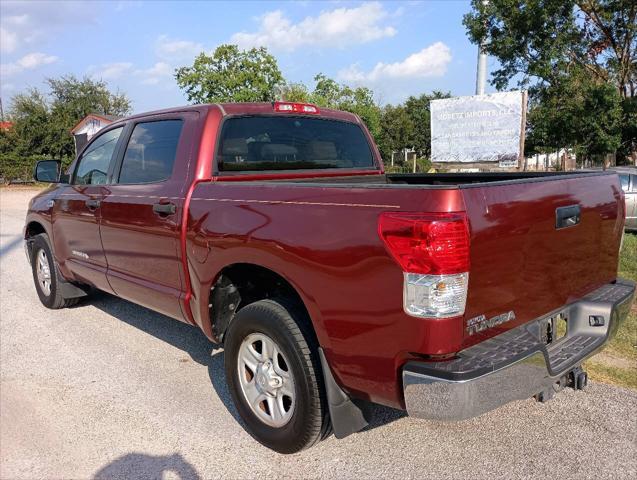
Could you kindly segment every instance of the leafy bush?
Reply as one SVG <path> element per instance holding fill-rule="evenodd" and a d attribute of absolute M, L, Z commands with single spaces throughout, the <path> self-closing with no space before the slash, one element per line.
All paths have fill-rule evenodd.
<path fill-rule="evenodd" d="M 21 156 L 14 153 L 0 153 L 0 179 L 6 183 L 17 180 L 27 181 L 33 179 L 33 173 L 37 161 L 43 160 L 52 158 L 42 155 L 37 155 Z M 67 157 L 62 159 L 63 171 L 70 163 L 73 158 Z"/>

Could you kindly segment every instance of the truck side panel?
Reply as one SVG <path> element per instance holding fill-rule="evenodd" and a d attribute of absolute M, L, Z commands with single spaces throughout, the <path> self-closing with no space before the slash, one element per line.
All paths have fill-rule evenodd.
<path fill-rule="evenodd" d="M 445 353 L 458 348 L 462 335 L 462 319 L 426 320 L 406 316 L 402 307 L 403 274 L 400 268 L 387 253 L 377 234 L 378 217 L 381 212 L 394 210 L 439 212 L 462 211 L 464 206 L 458 189 L 346 188 L 329 188 L 297 184 L 235 183 L 212 182 L 198 184 L 192 196 L 187 234 L 188 265 L 193 286 L 197 286 L 191 306 L 196 322 L 210 335 L 208 308 L 210 288 L 221 270 L 226 266 L 238 263 L 250 263 L 268 268 L 286 279 L 299 293 L 311 317 L 320 343 L 340 384 L 353 393 L 376 402 L 401 407 L 402 401 L 398 373 L 400 366 L 414 353 Z"/>

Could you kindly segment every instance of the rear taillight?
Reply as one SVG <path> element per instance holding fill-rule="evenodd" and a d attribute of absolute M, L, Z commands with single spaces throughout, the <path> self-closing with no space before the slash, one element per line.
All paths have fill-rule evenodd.
<path fill-rule="evenodd" d="M 404 311 L 412 316 L 440 318 L 462 315 L 465 309 L 467 293 L 469 266 L 469 250 L 470 244 L 468 222 L 463 212 L 426 214 L 420 213 L 395 213 L 385 212 L 379 217 L 379 234 L 388 251 L 404 271 Z"/>
<path fill-rule="evenodd" d="M 320 113 L 317 106 L 311 104 L 301 103 L 279 102 L 274 102 L 274 112 L 291 113 L 316 114 Z"/>

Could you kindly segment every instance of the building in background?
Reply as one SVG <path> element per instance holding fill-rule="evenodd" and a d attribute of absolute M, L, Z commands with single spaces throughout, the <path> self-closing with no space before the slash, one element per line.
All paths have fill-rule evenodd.
<path fill-rule="evenodd" d="M 116 116 L 109 115 L 95 114 L 91 113 L 84 118 L 79 122 L 75 126 L 71 131 L 71 133 L 74 137 L 75 141 L 76 153 L 80 151 L 97 132 L 106 126 L 121 118 Z"/>

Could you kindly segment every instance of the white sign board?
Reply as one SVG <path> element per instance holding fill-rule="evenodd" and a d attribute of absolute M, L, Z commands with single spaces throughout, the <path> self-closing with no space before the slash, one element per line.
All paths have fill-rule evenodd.
<path fill-rule="evenodd" d="M 521 137 L 524 133 L 522 126 L 526 108 L 526 96 L 523 90 L 499 93 L 434 100 L 431 103 L 431 161 L 435 163 L 460 163 L 499 162 L 504 166 L 517 166 L 517 161 L 521 156 Z"/>

